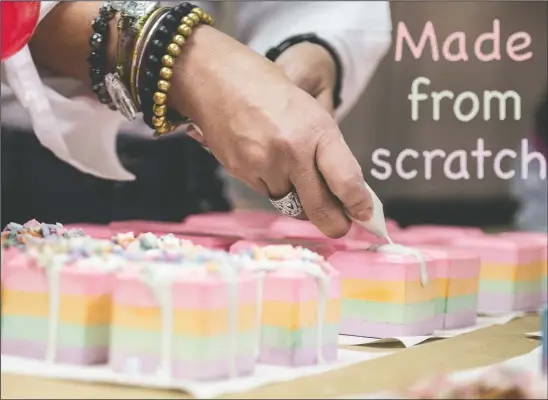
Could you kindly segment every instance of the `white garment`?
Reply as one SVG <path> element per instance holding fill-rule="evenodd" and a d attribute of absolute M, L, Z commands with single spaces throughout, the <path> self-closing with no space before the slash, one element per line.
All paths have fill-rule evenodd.
<path fill-rule="evenodd" d="M 143 122 L 127 124 L 122 116 L 98 102 L 89 88 L 82 83 L 69 79 L 48 77 L 36 69 L 29 51 L 26 46 L 21 52 L 2 63 L 2 123 L 10 126 L 34 131 L 42 144 L 63 160 L 83 171 L 103 178 L 117 180 L 131 180 L 135 177 L 123 168 L 116 154 L 116 136 L 119 131 L 143 131 Z M 314 33 L 328 41 L 340 55 L 344 70 L 344 76 L 341 107 L 337 112 L 337 118 L 341 118 L 354 106 L 381 59 L 389 48 L 391 32 L 389 2 L 341 1 L 313 1 L 304 2 L 282 1 L 255 1 L 236 3 L 237 38 L 261 54 L 289 37 L 302 33 Z M 219 18 L 220 4 L 216 2 L 195 2 L 201 7 L 209 11 L 215 19 Z M 40 20 L 56 5 L 58 1 L 42 1 Z"/>

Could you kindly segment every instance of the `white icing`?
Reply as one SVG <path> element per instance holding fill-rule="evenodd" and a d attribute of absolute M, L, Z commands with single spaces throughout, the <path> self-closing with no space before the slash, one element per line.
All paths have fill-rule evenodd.
<path fill-rule="evenodd" d="M 45 270 L 48 289 L 48 307 L 49 315 L 45 358 L 47 362 L 54 363 L 56 358 L 58 337 L 59 321 L 60 295 L 60 273 L 67 260 L 66 255 L 55 254 L 50 248 L 45 248 L 41 254 L 31 249 L 30 255 L 35 258 L 37 265 Z"/>
<path fill-rule="evenodd" d="M 256 271 L 263 274 L 260 281 L 260 293 L 258 313 L 258 320 L 260 325 L 262 318 L 262 309 L 264 285 L 264 274 L 282 269 L 292 269 L 303 272 L 315 278 L 318 286 L 319 296 L 317 318 L 317 357 L 318 363 L 325 363 L 325 359 L 323 355 L 324 327 L 324 323 L 327 306 L 327 301 L 330 284 L 330 277 L 320 265 L 308 260 L 268 260 L 260 259 L 251 261 L 246 263 L 246 268 Z M 290 247 L 293 251 L 297 250 L 300 254 L 307 255 L 305 249 Z M 321 259 L 316 253 L 311 252 L 308 255 L 313 255 L 315 259 Z M 257 347 L 260 347 L 260 335 L 259 335 Z M 264 248 L 266 252 L 274 248 Z M 282 246 L 275 249 L 282 251 Z"/>
<path fill-rule="evenodd" d="M 404 246 L 398 244 L 391 243 L 383 245 L 375 245 L 369 248 L 373 251 L 389 254 L 402 255 L 410 255 L 414 257 L 419 261 L 421 278 L 421 283 L 424 287 L 428 282 L 428 277 L 426 265 L 426 261 L 424 255 L 419 250 Z"/>
<path fill-rule="evenodd" d="M 153 293 L 159 305 L 161 314 L 162 326 L 161 331 L 162 335 L 160 364 L 156 373 L 159 378 L 171 378 L 172 350 L 173 334 L 173 308 L 172 289 L 175 273 L 174 268 L 178 267 L 168 264 L 162 264 L 156 263 L 148 266 L 143 271 L 144 273 L 143 278 Z"/>
<path fill-rule="evenodd" d="M 355 223 L 362 227 L 369 232 L 382 239 L 387 239 L 391 243 L 387 230 L 382 203 L 378 197 L 368 184 L 365 181 L 364 184 L 371 196 L 372 200 L 373 213 L 371 217 L 368 221 L 360 221 L 350 217 Z"/>
<path fill-rule="evenodd" d="M 260 349 L 262 337 L 262 314 L 264 291 L 264 282 L 266 271 L 258 271 L 257 284 L 258 282 L 257 293 L 257 311 L 256 324 L 257 336 L 256 343 L 255 356 L 258 360 L 260 353 Z"/>

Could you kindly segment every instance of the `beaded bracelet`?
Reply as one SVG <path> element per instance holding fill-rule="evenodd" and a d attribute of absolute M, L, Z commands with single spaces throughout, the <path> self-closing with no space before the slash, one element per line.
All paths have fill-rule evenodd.
<path fill-rule="evenodd" d="M 107 2 L 100 7 L 99 14 L 92 22 L 93 35 L 90 38 L 90 46 L 92 50 L 87 59 L 90 66 L 89 74 L 92 84 L 92 89 L 101 103 L 106 105 L 112 110 L 116 110 L 111 98 L 106 88 L 104 81 L 106 73 L 107 63 L 107 47 L 109 32 L 109 22 L 115 17 L 115 9 Z"/>
<path fill-rule="evenodd" d="M 161 58 L 162 66 L 159 71 L 159 79 L 157 82 L 157 89 L 152 96 L 153 103 L 152 110 L 154 114 L 151 122 L 155 129 L 155 135 L 160 136 L 173 131 L 180 125 L 172 119 L 166 105 L 167 98 L 167 94 L 170 88 L 170 83 L 173 72 L 172 70 L 175 60 L 181 53 L 181 48 L 192 34 L 193 28 L 201 23 L 205 23 L 209 25 L 213 23 L 212 17 L 200 8 L 193 6 L 188 3 L 182 3 L 180 10 L 185 11 L 192 7 L 189 13 L 181 18 L 175 32 L 175 25 L 172 18 L 166 17 L 166 27 L 171 35 L 177 33 L 171 37 L 171 41 L 167 47 L 167 51 Z"/>
<path fill-rule="evenodd" d="M 153 12 L 144 24 L 138 35 L 135 45 L 130 66 L 129 87 L 133 101 L 141 111 L 142 109 L 142 103 L 139 89 L 141 86 L 141 70 L 144 64 L 144 55 L 146 46 L 152 39 L 154 34 L 169 10 L 166 6 Z"/>
<path fill-rule="evenodd" d="M 156 129 L 152 122 L 154 117 L 153 106 L 153 93 L 158 90 L 158 78 L 166 57 L 162 57 L 171 41 L 174 32 L 183 17 L 189 14 L 195 6 L 186 2 L 178 5 L 170 10 L 161 21 L 155 30 L 146 47 L 144 57 L 146 67 L 142 73 L 139 86 L 139 96 L 143 113 L 143 121 L 152 129 Z M 170 109 L 165 111 L 172 121 L 179 123 L 185 122 L 185 118 L 179 115 L 176 111 Z"/>

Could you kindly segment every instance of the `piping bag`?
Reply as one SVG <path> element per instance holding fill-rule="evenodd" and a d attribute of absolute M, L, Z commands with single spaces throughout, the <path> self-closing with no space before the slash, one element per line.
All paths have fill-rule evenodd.
<path fill-rule="evenodd" d="M 424 287 L 428 283 L 428 279 L 426 267 L 426 261 L 422 253 L 418 250 L 401 245 L 393 243 L 388 234 L 384 215 L 383 204 L 375 193 L 368 184 L 364 180 L 364 184 L 371 196 L 372 200 L 373 213 L 371 217 L 368 221 L 359 221 L 349 216 L 352 221 L 374 235 L 387 241 L 387 244 L 381 245 L 375 245 L 369 248 L 372 251 L 388 254 L 410 255 L 416 258 L 420 264 L 421 283 Z"/>
<path fill-rule="evenodd" d="M 373 213 L 371 218 L 366 222 L 357 220 L 349 216 L 352 221 L 379 238 L 387 240 L 387 244 L 393 244 L 388 234 L 384 214 L 383 207 L 382 203 L 376 194 L 364 180 L 364 184 L 370 194 L 372 199 Z"/>

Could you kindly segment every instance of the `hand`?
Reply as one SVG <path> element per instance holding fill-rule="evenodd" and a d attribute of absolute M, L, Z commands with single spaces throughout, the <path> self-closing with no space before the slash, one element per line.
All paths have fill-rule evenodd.
<path fill-rule="evenodd" d="M 215 156 L 230 174 L 270 198 L 281 198 L 295 188 L 300 197 L 307 216 L 322 232 L 331 237 L 340 237 L 348 232 L 351 224 L 344 211 L 363 222 L 372 216 L 372 200 L 364 184 L 360 167 L 344 140 L 335 122 L 315 99 L 292 83 L 273 63 L 231 38 L 207 26 L 196 29 L 175 65 L 170 94 L 170 104 L 182 114 L 190 117 L 201 129 L 205 142 Z"/>
<path fill-rule="evenodd" d="M 334 111 L 333 100 L 333 94 L 336 76 L 336 67 L 332 57 L 328 51 L 320 45 L 308 42 L 303 42 L 292 46 L 283 52 L 276 60 L 276 64 L 280 66 L 286 75 L 293 83 L 319 101 L 322 106 L 332 115 Z"/>

